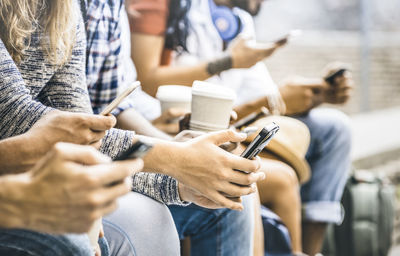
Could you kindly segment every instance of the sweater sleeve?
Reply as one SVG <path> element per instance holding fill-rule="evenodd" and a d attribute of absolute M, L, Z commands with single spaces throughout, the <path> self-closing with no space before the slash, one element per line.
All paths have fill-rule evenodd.
<path fill-rule="evenodd" d="M 52 109 L 33 99 L 18 69 L 2 41 L 0 39 L 0 104 L 0 117 L 2 121 L 2 124 L 0 128 L 0 138 L 2 139 L 23 133 L 29 129 L 41 116 L 52 110 Z"/>
<path fill-rule="evenodd" d="M 80 22 L 77 27 L 75 42 L 70 59 L 65 64 L 58 68 L 42 90 L 38 96 L 39 101 L 46 105 L 53 107 L 60 110 L 67 111 L 91 113 L 93 112 L 91 106 L 86 83 L 86 72 L 85 68 L 86 58 L 86 34 L 85 34 L 83 22 Z"/>
<path fill-rule="evenodd" d="M 163 203 L 167 204 L 186 205 L 180 199 L 178 188 L 178 182 L 174 178 L 161 174 L 140 172 L 133 176 L 133 191 L 143 194 Z M 117 129 L 111 129 L 103 139 L 103 142 L 100 149 L 101 152 L 108 155 L 112 158 L 114 158 L 122 152 L 128 149 L 132 145 L 134 133 L 130 131 L 126 131 Z"/>

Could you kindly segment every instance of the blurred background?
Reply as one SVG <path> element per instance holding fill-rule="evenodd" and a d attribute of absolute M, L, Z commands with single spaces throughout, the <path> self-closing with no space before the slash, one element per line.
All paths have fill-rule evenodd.
<path fill-rule="evenodd" d="M 292 41 L 289 45 L 278 52 L 271 58 L 267 60 L 267 64 L 274 79 L 278 82 L 289 74 L 297 74 L 307 76 L 321 75 L 321 71 L 328 62 L 338 60 L 351 64 L 357 86 L 352 101 L 343 109 L 348 113 L 355 113 L 391 107 L 400 105 L 400 0 L 394 0 L 290 0 L 270 0 L 264 2 L 263 7 L 256 20 L 257 36 L 260 41 L 269 41 L 280 37 L 292 29 L 303 29 L 303 35 Z"/>
<path fill-rule="evenodd" d="M 300 75 L 308 77 L 321 76 L 323 69 L 327 63 L 334 61 L 349 63 L 356 83 L 353 97 L 348 104 L 339 108 L 350 115 L 353 129 L 353 169 L 358 170 L 366 170 L 377 175 L 397 189 L 397 197 L 393 241 L 393 245 L 390 255 L 400 255 L 400 209 L 399 205 L 400 191 L 400 36 L 400 0 L 270 0 L 264 2 L 260 13 L 255 21 L 258 40 L 264 42 L 273 41 L 283 36 L 293 29 L 301 29 L 304 33 L 292 41 L 285 47 L 265 61 L 274 80 L 278 82 L 292 75 Z"/>

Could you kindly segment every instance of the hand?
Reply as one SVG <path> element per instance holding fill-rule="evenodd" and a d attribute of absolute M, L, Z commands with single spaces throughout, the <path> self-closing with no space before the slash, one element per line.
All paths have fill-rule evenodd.
<path fill-rule="evenodd" d="M 190 202 L 202 207 L 210 209 L 217 209 L 222 208 L 220 205 L 209 199 L 197 191 L 188 187 L 181 183 L 180 182 L 178 186 L 179 188 L 179 194 L 182 201 Z M 236 199 L 235 200 L 235 201 L 241 203 L 241 199 L 240 197 Z"/>
<path fill-rule="evenodd" d="M 350 98 L 351 97 L 351 93 L 354 87 L 354 81 L 352 77 L 352 75 L 350 71 L 345 71 L 343 75 L 344 76 L 339 76 L 335 78 L 334 84 L 330 85 L 329 86 L 325 92 L 325 101 L 326 103 L 337 104 L 343 104 L 347 102 Z"/>
<path fill-rule="evenodd" d="M 325 101 L 325 92 L 329 86 L 321 79 L 309 79 L 298 77 L 287 81 L 284 85 L 279 88 L 282 98 L 286 106 L 286 115 L 302 114 L 321 104 Z"/>
<path fill-rule="evenodd" d="M 112 128 L 116 122 L 115 117 L 111 116 L 104 116 L 79 113 L 75 113 L 55 110 L 43 116 L 38 122 L 37 121 L 27 133 L 27 135 L 34 139 L 37 143 L 39 150 L 46 152 L 50 150 L 51 146 L 58 142 L 67 142 L 84 145 L 92 145 L 99 146 L 101 140 L 104 136 L 106 131 Z"/>
<path fill-rule="evenodd" d="M 258 48 L 250 46 L 249 43 L 250 40 L 243 37 L 243 36 L 239 35 L 232 43 L 227 50 L 230 52 L 232 59 L 232 68 L 249 68 L 266 58 L 272 55 L 278 48 L 283 46 L 278 44 L 269 44 L 262 48 Z"/>
<path fill-rule="evenodd" d="M 241 142 L 246 139 L 246 135 L 235 132 L 231 130 L 226 130 L 201 136 L 181 144 L 174 150 L 169 150 L 169 161 L 165 161 L 166 170 L 172 170 L 171 175 L 190 188 L 197 191 L 205 197 L 212 201 L 220 207 L 240 210 L 244 208 L 241 203 L 230 197 L 238 197 L 256 192 L 251 185 L 256 182 L 265 178 L 264 173 L 258 171 L 260 165 L 258 160 L 248 160 L 225 151 L 218 146 L 227 142 Z"/>
<path fill-rule="evenodd" d="M 175 134 L 179 133 L 179 124 L 178 119 L 182 118 L 189 112 L 185 110 L 178 108 L 171 108 L 166 111 L 159 117 L 157 119 L 153 120 L 152 124 L 157 128 L 162 131 L 169 134 Z"/>
<path fill-rule="evenodd" d="M 12 217 L 22 221 L 15 228 L 25 228 L 47 233 L 81 233 L 88 232 L 94 221 L 116 209 L 116 199 L 130 191 L 132 183 L 130 176 L 142 169 L 142 160 L 132 160 L 120 162 L 113 162 L 92 147 L 61 143 L 57 143 L 49 153 L 35 166 L 33 170 L 23 174 L 9 176 L 14 182 L 6 189 L 3 183 L 1 187 L 7 191 L 8 200 L 4 203 L 2 202 L 1 207 L 12 210 Z"/>
<path fill-rule="evenodd" d="M 206 134 L 205 132 L 197 131 L 187 130 L 185 130 L 181 132 L 174 137 L 173 141 L 179 142 L 183 142 L 196 138 L 205 134 Z"/>

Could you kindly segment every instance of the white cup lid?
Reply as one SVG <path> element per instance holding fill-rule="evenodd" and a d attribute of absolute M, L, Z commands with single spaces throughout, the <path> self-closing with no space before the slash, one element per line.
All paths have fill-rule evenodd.
<path fill-rule="evenodd" d="M 185 102 L 191 102 L 192 94 L 192 90 L 190 87 L 177 85 L 163 85 L 158 88 L 158 90 L 156 96 L 156 98 L 162 101 Z"/>
<path fill-rule="evenodd" d="M 231 89 L 230 88 L 214 84 L 207 82 L 201 81 L 197 81 L 197 80 L 193 82 L 192 90 L 192 94 L 195 95 L 209 97 L 231 100 L 235 101 L 236 97 L 236 92 Z"/>

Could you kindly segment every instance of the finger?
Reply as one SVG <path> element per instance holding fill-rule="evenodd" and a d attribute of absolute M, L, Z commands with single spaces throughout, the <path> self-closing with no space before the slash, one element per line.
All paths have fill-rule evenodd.
<path fill-rule="evenodd" d="M 250 160 L 233 154 L 229 154 L 228 159 L 231 165 L 230 167 L 233 169 L 238 170 L 249 173 L 258 171 L 260 167 L 260 162 L 257 160 Z"/>
<path fill-rule="evenodd" d="M 53 154 L 63 160 L 75 162 L 81 164 L 88 165 L 103 164 L 108 163 L 112 160 L 109 157 L 104 155 L 97 150 L 90 146 L 85 146 L 67 143 L 60 142 L 60 143 L 55 144 L 52 150 Z"/>
<path fill-rule="evenodd" d="M 125 195 L 131 191 L 131 185 L 132 179 L 128 178 L 124 182 L 114 186 L 105 188 L 102 188 L 96 191 L 95 192 L 92 199 L 95 204 L 100 205 L 107 205 L 124 195 Z"/>
<path fill-rule="evenodd" d="M 228 183 L 222 185 L 224 186 L 218 190 L 226 196 L 229 197 L 238 197 L 251 194 L 256 192 L 256 186 L 254 183 L 249 186 L 240 186 L 236 184 Z"/>
<path fill-rule="evenodd" d="M 241 203 L 231 199 L 229 199 L 218 192 L 213 192 L 210 198 L 210 199 L 216 203 L 224 208 L 233 209 L 231 210 L 236 210 L 240 211 L 244 209 L 243 205 Z"/>
<path fill-rule="evenodd" d="M 208 135 L 206 135 L 206 138 L 213 143 L 218 146 L 224 143 L 229 142 L 240 142 L 244 141 L 247 137 L 247 135 L 242 133 L 240 133 L 230 130 L 223 130 L 225 131 L 220 131 L 211 133 Z"/>
<path fill-rule="evenodd" d="M 227 142 L 225 143 L 220 145 L 219 147 L 228 152 L 231 152 L 237 148 L 239 144 L 237 143 Z"/>
<path fill-rule="evenodd" d="M 233 171 L 228 180 L 233 183 L 238 184 L 244 186 L 248 186 L 252 184 L 256 183 L 261 180 L 265 179 L 265 173 L 263 172 L 249 173 L 251 174 L 244 173 L 240 171 Z"/>
<path fill-rule="evenodd" d="M 185 109 L 179 108 L 171 108 L 167 110 L 167 115 L 169 118 L 170 119 L 174 119 L 180 117 L 182 117 L 189 113 L 189 111 Z"/>
<path fill-rule="evenodd" d="M 116 118 L 114 116 L 110 115 L 105 116 L 99 115 L 88 115 L 87 120 L 86 118 L 86 123 L 90 129 L 94 130 L 95 131 L 103 131 L 108 130 L 115 126 L 116 122 Z"/>
<path fill-rule="evenodd" d="M 141 171 L 143 168 L 143 161 L 140 159 L 134 159 L 132 160 L 118 161 L 111 164 L 91 167 L 91 171 L 101 185 L 108 185 L 117 182 L 121 181 L 137 172 Z"/>
<path fill-rule="evenodd" d="M 88 140 L 89 144 L 95 143 L 99 141 L 105 137 L 106 133 L 105 131 L 89 131 Z"/>

